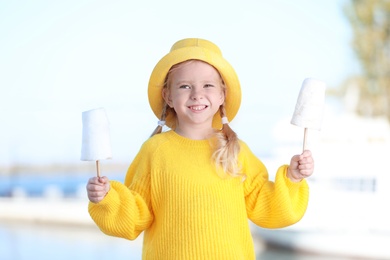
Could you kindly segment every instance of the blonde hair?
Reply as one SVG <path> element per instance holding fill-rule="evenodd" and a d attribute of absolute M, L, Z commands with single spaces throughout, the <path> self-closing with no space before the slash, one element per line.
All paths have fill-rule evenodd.
<path fill-rule="evenodd" d="M 240 172 L 242 166 L 239 164 L 238 157 L 240 150 L 239 140 L 237 135 L 229 125 L 228 123 L 224 123 L 221 130 L 216 133 L 216 140 L 215 149 L 212 157 L 217 167 L 222 169 L 224 174 L 225 173 L 233 177 L 245 177 L 245 175 Z M 220 112 L 221 118 L 227 117 L 226 116 L 224 103 L 220 108 Z"/>
<path fill-rule="evenodd" d="M 238 156 L 240 149 L 239 140 L 237 135 L 231 128 L 228 123 L 225 122 L 223 125 L 221 130 L 216 131 L 213 144 L 214 151 L 212 155 L 212 159 L 217 167 L 217 171 L 219 176 L 224 177 L 227 175 L 233 177 L 244 177 L 246 176 L 240 173 L 241 168 L 238 161 Z M 164 83 L 163 89 L 169 89 L 169 80 L 171 75 L 173 71 L 178 69 L 183 65 L 195 60 L 189 60 L 174 65 L 168 72 L 166 77 Z M 162 112 L 160 117 L 160 121 L 165 121 L 168 115 L 168 114 L 172 113 L 175 118 L 177 113 L 164 100 Z M 221 118 L 226 117 L 225 103 L 220 106 L 219 111 Z M 160 123 L 153 132 L 151 136 L 158 134 L 162 132 L 163 127 Z M 225 94 L 226 90 L 225 84 L 221 76 L 221 86 Z"/>

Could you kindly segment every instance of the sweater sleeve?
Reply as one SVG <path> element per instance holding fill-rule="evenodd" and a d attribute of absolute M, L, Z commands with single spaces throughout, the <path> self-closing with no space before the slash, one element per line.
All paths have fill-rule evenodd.
<path fill-rule="evenodd" d="M 105 234 L 113 236 L 120 237 L 132 240 L 138 237 L 141 232 L 149 227 L 153 221 L 154 217 L 151 205 L 150 184 L 150 165 L 149 163 L 150 157 L 146 155 L 148 149 L 142 149 L 138 154 L 129 168 L 126 177 L 125 185 L 116 181 L 110 181 L 110 190 L 104 199 L 98 203 L 89 202 L 89 213 L 97 225 Z"/>
<path fill-rule="evenodd" d="M 249 219 L 259 226 L 266 228 L 282 228 L 293 224 L 299 221 L 303 216 L 306 210 L 308 204 L 309 190 L 306 180 L 296 183 L 289 180 L 287 174 L 288 165 L 284 165 L 279 168 L 276 173 L 275 182 L 269 180 L 268 172 L 264 165 L 249 149 L 245 144 L 241 145 L 242 166 L 247 178 L 244 183 L 244 189 L 247 212 Z"/>

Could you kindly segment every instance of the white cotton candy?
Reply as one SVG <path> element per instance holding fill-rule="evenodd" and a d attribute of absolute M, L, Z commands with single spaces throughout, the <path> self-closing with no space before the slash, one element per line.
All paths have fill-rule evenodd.
<path fill-rule="evenodd" d="M 292 119 L 291 124 L 301 127 L 306 128 L 320 130 L 322 124 L 324 108 L 325 100 L 325 94 L 326 84 L 323 82 L 312 78 L 308 78 L 304 80 L 301 88 Z"/>
<path fill-rule="evenodd" d="M 111 145 L 110 138 L 109 123 L 106 112 L 102 107 L 97 109 L 90 110 L 88 111 L 82 112 L 82 121 L 83 125 L 82 138 L 81 161 L 94 161 L 112 158 Z"/>

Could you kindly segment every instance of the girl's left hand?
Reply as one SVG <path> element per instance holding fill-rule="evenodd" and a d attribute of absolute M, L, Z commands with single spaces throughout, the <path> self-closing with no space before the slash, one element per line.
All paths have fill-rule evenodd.
<path fill-rule="evenodd" d="M 295 182 L 299 182 L 303 179 L 308 177 L 312 175 L 314 170 L 314 161 L 310 150 L 305 150 L 302 154 L 298 155 L 294 155 L 291 159 L 290 165 L 288 168 L 287 176 L 291 181 Z"/>

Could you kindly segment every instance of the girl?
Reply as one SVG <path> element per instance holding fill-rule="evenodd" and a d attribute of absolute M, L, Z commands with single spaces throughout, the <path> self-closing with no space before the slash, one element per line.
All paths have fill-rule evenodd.
<path fill-rule="evenodd" d="M 109 181 L 106 177 L 89 179 L 87 186 L 90 215 L 102 231 L 107 234 L 132 240 L 144 231 L 143 259 L 255 259 L 253 243 L 248 222 L 248 218 L 259 226 L 267 228 L 281 228 L 295 223 L 303 217 L 308 203 L 308 185 L 304 179 L 313 173 L 314 164 L 310 151 L 305 151 L 300 155 L 293 156 L 289 165 L 281 166 L 278 170 L 274 182 L 269 181 L 265 166 L 237 136 L 229 126 L 228 121 L 234 118 L 240 105 L 241 97 L 240 85 L 235 71 L 223 57 L 218 47 L 209 41 L 201 39 L 184 39 L 174 44 L 170 52 L 159 61 L 151 74 L 148 90 L 149 102 L 153 111 L 160 120 L 158 126 L 151 137 L 143 145 L 128 170 L 124 184 L 114 181 Z M 160 133 L 164 123 L 172 130 Z"/>

